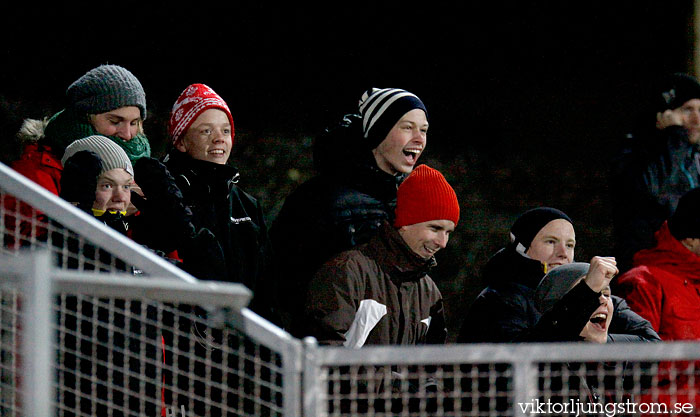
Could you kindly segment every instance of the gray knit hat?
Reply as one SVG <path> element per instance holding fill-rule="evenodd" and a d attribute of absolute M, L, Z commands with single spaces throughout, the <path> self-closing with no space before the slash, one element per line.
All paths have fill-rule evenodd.
<path fill-rule="evenodd" d="M 78 152 L 85 150 L 95 152 L 100 158 L 102 162 L 102 169 L 101 174 L 110 170 L 120 168 L 124 168 L 133 178 L 134 172 L 131 162 L 124 150 L 118 144 L 106 137 L 98 135 L 95 135 L 77 140 L 67 146 L 61 161 L 64 166 L 69 158 Z"/>
<path fill-rule="evenodd" d="M 538 310 L 543 314 L 549 311 L 574 285 L 579 278 L 588 273 L 590 264 L 585 262 L 575 262 L 559 266 L 553 269 L 544 276 L 538 285 L 535 295 L 535 303 Z"/>
<path fill-rule="evenodd" d="M 90 114 L 99 114 L 123 107 L 130 106 L 139 107 L 142 119 L 146 119 L 146 98 L 144 90 L 138 79 L 129 71 L 121 66 L 113 65 L 102 65 L 89 71 L 69 86 L 66 92 L 69 105 L 78 111 Z"/>

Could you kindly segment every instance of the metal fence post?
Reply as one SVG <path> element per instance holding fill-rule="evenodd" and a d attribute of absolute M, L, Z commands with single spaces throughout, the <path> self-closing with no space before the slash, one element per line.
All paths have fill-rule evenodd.
<path fill-rule="evenodd" d="M 54 379 L 53 372 L 53 331 L 52 326 L 53 320 L 52 301 L 51 259 L 48 252 L 33 252 L 26 257 L 26 271 L 21 323 L 23 330 L 23 336 L 21 342 L 23 359 L 22 386 L 22 402 L 27 416 L 47 416 L 54 415 L 53 404 L 55 392 L 52 385 Z"/>
<path fill-rule="evenodd" d="M 302 341 L 304 342 L 303 357 L 304 371 L 302 376 L 303 382 L 303 389 L 302 393 L 303 401 L 303 410 L 302 415 L 306 417 L 316 417 L 320 416 L 323 390 L 321 385 L 320 370 L 319 363 L 317 359 L 318 351 L 318 345 L 316 339 L 312 337 L 307 337 Z"/>

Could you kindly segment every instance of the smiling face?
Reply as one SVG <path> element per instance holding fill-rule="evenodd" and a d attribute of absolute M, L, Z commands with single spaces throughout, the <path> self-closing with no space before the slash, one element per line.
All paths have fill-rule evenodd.
<path fill-rule="evenodd" d="M 232 146 L 232 127 L 227 115 L 224 111 L 217 109 L 208 109 L 199 115 L 189 128 L 181 140 L 177 143 L 176 148 L 182 152 L 189 154 L 192 158 L 211 162 L 219 164 L 225 164 L 229 158 Z"/>
<path fill-rule="evenodd" d="M 600 305 L 591 316 L 589 320 L 579 335 L 586 341 L 598 343 L 606 343 L 608 333 L 614 310 L 614 308 L 611 297 L 610 286 L 603 290 L 599 298 L 600 302 Z"/>
<path fill-rule="evenodd" d="M 532 258 L 546 264 L 549 269 L 565 264 L 572 263 L 574 256 L 574 250 L 576 242 L 574 229 L 572 224 L 566 220 L 562 219 L 556 219 L 551 221 L 541 229 L 533 239 L 528 249 L 525 253 Z"/>
<path fill-rule="evenodd" d="M 133 178 L 127 171 L 121 168 L 117 168 L 105 172 L 98 177 L 97 186 L 93 209 L 111 211 L 124 212 L 129 205 L 131 195 L 130 193 L 131 187 L 134 185 Z"/>
<path fill-rule="evenodd" d="M 107 136 L 116 136 L 126 141 L 129 141 L 140 132 L 142 120 L 140 110 L 137 106 L 126 106 L 111 111 L 90 116 L 90 121 L 97 133 Z"/>
<path fill-rule="evenodd" d="M 424 111 L 420 109 L 414 109 L 404 114 L 394 126 L 383 141 L 372 151 L 378 166 L 381 170 L 392 175 L 411 172 L 424 149 L 427 142 L 427 136 L 428 124 L 426 115 Z"/>
<path fill-rule="evenodd" d="M 435 255 L 436 252 L 446 247 L 450 235 L 454 230 L 455 226 L 454 222 L 447 220 L 434 220 L 425 222 L 403 226 L 398 229 L 399 233 L 410 248 L 417 254 L 424 259 L 428 259 Z"/>

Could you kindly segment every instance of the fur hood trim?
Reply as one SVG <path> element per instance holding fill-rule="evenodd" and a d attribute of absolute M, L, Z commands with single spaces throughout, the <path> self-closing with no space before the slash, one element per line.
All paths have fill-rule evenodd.
<path fill-rule="evenodd" d="M 25 119 L 16 135 L 17 138 L 20 144 L 24 145 L 28 144 L 35 143 L 44 138 L 45 134 L 45 130 L 48 123 L 48 117 L 40 120 L 36 119 Z"/>

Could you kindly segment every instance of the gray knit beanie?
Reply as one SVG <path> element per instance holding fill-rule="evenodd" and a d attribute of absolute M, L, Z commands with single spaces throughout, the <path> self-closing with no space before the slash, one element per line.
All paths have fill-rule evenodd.
<path fill-rule="evenodd" d="M 69 105 L 78 111 L 90 114 L 99 114 L 123 107 L 130 106 L 139 107 L 142 119 L 146 119 L 146 98 L 144 90 L 138 79 L 129 71 L 121 66 L 113 65 L 102 65 L 89 71 L 69 86 L 66 92 Z"/>
<path fill-rule="evenodd" d="M 551 310 L 558 301 L 571 290 L 578 279 L 587 274 L 591 264 L 584 262 L 574 262 L 559 266 L 553 269 L 544 276 L 538 285 L 535 295 L 535 304 L 538 310 L 543 314 Z"/>
<path fill-rule="evenodd" d="M 100 158 L 102 162 L 102 170 L 100 174 L 118 168 L 124 168 L 133 178 L 134 174 L 131 162 L 124 150 L 118 144 L 106 137 L 98 135 L 95 135 L 77 140 L 67 146 L 61 161 L 64 166 L 69 158 L 78 152 L 85 150 L 95 152 Z"/>

